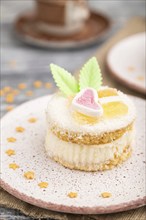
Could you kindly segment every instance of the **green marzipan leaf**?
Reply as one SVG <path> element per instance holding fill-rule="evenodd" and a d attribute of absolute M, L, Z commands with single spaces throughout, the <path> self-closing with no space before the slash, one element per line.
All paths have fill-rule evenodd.
<path fill-rule="evenodd" d="M 79 89 L 79 88 L 78 84 L 76 80 L 69 72 L 58 66 L 54 64 L 50 64 L 51 71 L 56 84 L 63 93 L 68 96 L 73 95 L 77 93 L 78 93 Z"/>
<path fill-rule="evenodd" d="M 80 90 L 81 90 L 88 87 L 94 88 L 94 89 L 98 90 L 102 84 L 102 77 L 100 68 L 95 57 L 94 57 L 90 59 L 83 67 L 80 72 L 79 80 L 79 84 Z"/>

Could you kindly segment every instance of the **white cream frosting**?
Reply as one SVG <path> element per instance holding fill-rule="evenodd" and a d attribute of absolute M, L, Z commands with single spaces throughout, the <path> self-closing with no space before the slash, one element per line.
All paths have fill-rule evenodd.
<path fill-rule="evenodd" d="M 107 119 L 103 118 L 97 123 L 93 125 L 87 124 L 82 125 L 75 121 L 71 113 L 71 109 L 69 107 L 67 98 L 60 95 L 56 93 L 49 101 L 46 113 L 47 116 L 48 128 L 54 126 L 60 130 L 62 129 L 65 131 L 85 134 L 86 133 L 95 135 L 99 135 L 103 133 L 113 131 L 124 128 L 134 121 L 136 116 L 135 107 L 133 103 L 128 97 L 128 96 L 122 93 L 123 92 L 118 92 L 118 96 L 117 98 L 124 102 L 128 107 L 128 113 L 125 115 L 117 117 L 111 119 Z"/>
<path fill-rule="evenodd" d="M 96 164 L 105 163 L 110 160 L 114 159 L 115 153 L 118 157 L 119 156 L 121 155 L 125 147 L 131 144 L 133 139 L 133 131 L 127 131 L 123 136 L 116 140 L 110 143 L 98 145 L 80 145 L 73 143 L 68 142 L 61 140 L 56 136 L 49 130 L 46 137 L 46 141 L 45 146 L 48 156 L 52 158 L 57 158 L 67 163 L 74 165 L 79 165 L 86 166 L 92 164 Z"/>

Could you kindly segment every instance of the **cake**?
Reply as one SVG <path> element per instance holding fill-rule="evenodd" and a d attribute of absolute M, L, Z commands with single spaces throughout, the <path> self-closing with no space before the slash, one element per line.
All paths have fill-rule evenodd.
<path fill-rule="evenodd" d="M 55 161 L 68 168 L 86 171 L 101 171 L 111 169 L 120 164 L 129 158 L 132 152 L 132 147 L 134 139 L 134 123 L 136 116 L 134 104 L 127 95 L 116 89 L 106 86 L 102 86 L 102 75 L 95 56 L 88 61 L 80 71 L 79 82 L 67 71 L 57 65 L 51 64 L 51 70 L 54 80 L 61 91 L 51 95 L 46 112 L 47 124 L 47 131 L 45 143 L 45 148 L 48 156 Z"/>
<path fill-rule="evenodd" d="M 86 20 L 88 19 L 90 14 L 89 11 L 86 0 L 36 0 L 36 8 L 37 26 L 40 31 L 51 34 L 58 35 L 70 35 L 79 32 L 84 25 Z"/>

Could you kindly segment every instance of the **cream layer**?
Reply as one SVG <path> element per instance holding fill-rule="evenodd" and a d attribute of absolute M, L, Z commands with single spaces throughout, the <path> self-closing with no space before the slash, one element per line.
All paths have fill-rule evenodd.
<path fill-rule="evenodd" d="M 110 143 L 98 145 L 80 145 L 69 142 L 64 142 L 66 141 L 61 140 L 56 136 L 49 130 L 46 137 L 45 147 L 48 155 L 52 158 L 57 158 L 66 162 L 67 163 L 72 165 L 87 166 L 90 164 L 96 164 L 105 163 L 115 158 L 115 156 L 121 156 L 123 152 L 125 147 L 131 145 L 133 139 L 134 133 L 133 135 L 134 131 L 133 130 L 125 132 L 125 134 L 120 138 Z"/>

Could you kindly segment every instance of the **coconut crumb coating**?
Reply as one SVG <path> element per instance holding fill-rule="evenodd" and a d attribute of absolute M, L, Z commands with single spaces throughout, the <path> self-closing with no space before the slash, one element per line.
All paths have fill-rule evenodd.
<path fill-rule="evenodd" d="M 55 126 L 50 129 L 53 133 L 54 134 L 60 139 L 64 141 L 79 144 L 93 145 L 106 144 L 112 142 L 122 137 L 125 132 L 130 131 L 133 129 L 133 124 L 134 122 L 131 123 L 131 124 L 121 129 L 111 132 L 106 132 L 102 134 L 98 135 L 94 134 L 86 133 L 85 134 L 83 133 L 68 131 L 62 129 L 57 127 L 57 125 L 55 128 Z"/>

